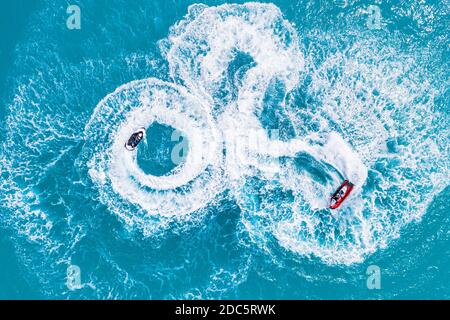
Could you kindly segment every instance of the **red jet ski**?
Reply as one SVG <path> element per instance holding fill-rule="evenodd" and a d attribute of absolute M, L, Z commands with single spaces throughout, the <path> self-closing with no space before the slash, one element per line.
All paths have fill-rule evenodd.
<path fill-rule="evenodd" d="M 354 185 L 350 182 L 348 180 L 344 180 L 344 181 L 332 196 L 330 200 L 330 204 L 329 208 L 332 209 L 336 209 L 341 205 L 351 192 L 353 189 Z"/>

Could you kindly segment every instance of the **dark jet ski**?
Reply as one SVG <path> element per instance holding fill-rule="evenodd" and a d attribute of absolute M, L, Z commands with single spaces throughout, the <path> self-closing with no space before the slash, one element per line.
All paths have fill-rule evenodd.
<path fill-rule="evenodd" d="M 142 127 L 137 131 L 131 135 L 127 142 L 126 141 L 125 148 L 129 151 L 134 151 L 140 142 L 141 142 L 145 135 L 145 128 Z"/>
<path fill-rule="evenodd" d="M 336 209 L 341 205 L 351 192 L 353 189 L 354 185 L 346 179 L 335 192 L 332 196 L 330 200 L 330 204 L 329 208 L 332 209 Z"/>

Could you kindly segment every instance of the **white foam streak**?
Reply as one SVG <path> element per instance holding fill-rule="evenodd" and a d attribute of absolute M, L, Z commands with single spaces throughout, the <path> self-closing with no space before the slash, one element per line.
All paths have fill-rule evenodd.
<path fill-rule="evenodd" d="M 110 131 L 108 135 L 112 139 L 101 146 L 97 145 L 97 151 L 90 163 L 90 173 L 92 178 L 99 183 L 99 188 L 111 205 L 117 195 L 109 194 L 109 183 L 115 193 L 130 202 L 139 205 L 143 211 L 142 216 L 181 216 L 205 207 L 224 187 L 219 173 L 221 160 L 219 156 L 220 137 L 201 101 L 190 95 L 181 87 L 154 79 L 147 79 L 124 85 L 101 102 L 97 108 L 101 109 L 108 105 L 115 105 L 117 110 L 109 110 L 119 118 L 129 104 L 120 100 L 122 96 L 135 96 L 140 97 L 123 117 L 122 123 L 115 127 L 110 127 L 103 116 L 95 119 L 97 125 L 90 125 L 87 129 L 87 136 L 90 140 L 102 126 Z M 136 153 L 126 151 L 124 146 L 130 135 L 139 127 L 147 127 L 155 122 L 165 124 L 185 133 L 189 143 L 189 152 L 183 163 L 166 175 L 158 176 L 144 173 L 137 164 Z M 190 187 L 182 193 L 175 189 L 187 186 Z M 127 215 L 132 214 L 128 212 L 120 212 Z M 102 114 L 99 110 L 94 115 Z M 95 127 L 95 133 L 90 129 Z M 212 169 L 207 174 L 206 169 Z"/>

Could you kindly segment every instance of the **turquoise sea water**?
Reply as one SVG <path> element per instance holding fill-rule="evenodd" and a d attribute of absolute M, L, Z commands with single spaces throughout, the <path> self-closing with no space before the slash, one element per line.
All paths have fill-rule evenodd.
<path fill-rule="evenodd" d="M 449 147 L 449 1 L 275 1 L 270 3 L 165 1 L 94 1 L 21 1 L 0 4 L 0 265 L 0 298 L 87 299 L 226 299 L 351 299 L 450 298 L 450 264 Z M 345 177 L 355 183 L 355 190 L 339 210 L 327 210 L 327 199 Z M 144 125 L 147 137 L 133 154 L 122 148 L 131 133 Z M 79 5 L 82 29 L 71 30 L 66 26 L 68 5 Z M 366 269 L 374 264 L 380 269 L 381 289 L 368 289 Z"/>

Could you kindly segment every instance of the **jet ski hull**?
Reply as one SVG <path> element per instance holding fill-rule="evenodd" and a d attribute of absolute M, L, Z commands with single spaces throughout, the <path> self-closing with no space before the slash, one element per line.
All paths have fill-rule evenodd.
<path fill-rule="evenodd" d="M 133 151 L 137 148 L 138 144 L 142 141 L 145 136 L 145 128 L 142 127 L 137 131 L 133 133 L 125 144 L 125 149 L 127 149 L 129 151 Z M 141 138 L 138 138 L 139 134 L 143 134 Z"/>
<path fill-rule="evenodd" d="M 332 209 L 337 209 L 345 200 L 349 195 L 355 186 L 350 182 L 347 180 L 345 180 L 330 198 L 330 204 L 329 208 Z"/>

